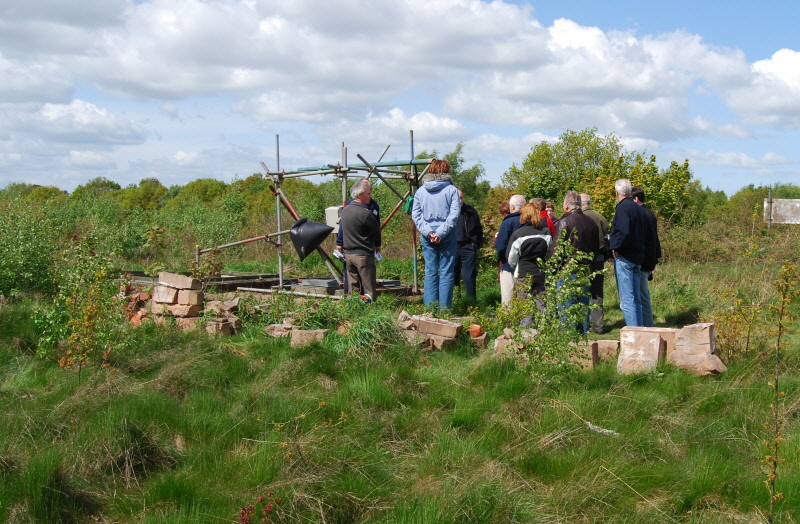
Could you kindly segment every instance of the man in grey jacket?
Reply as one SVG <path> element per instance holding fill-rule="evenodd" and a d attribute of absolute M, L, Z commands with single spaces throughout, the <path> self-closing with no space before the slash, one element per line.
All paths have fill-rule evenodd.
<path fill-rule="evenodd" d="M 352 202 L 343 209 L 340 225 L 343 234 L 343 248 L 350 285 L 350 290 L 358 294 L 363 295 L 370 301 L 376 299 L 376 270 L 374 253 L 380 253 L 381 241 L 381 229 L 377 218 L 367 207 L 372 199 L 372 187 L 368 180 L 361 179 L 351 189 Z"/>

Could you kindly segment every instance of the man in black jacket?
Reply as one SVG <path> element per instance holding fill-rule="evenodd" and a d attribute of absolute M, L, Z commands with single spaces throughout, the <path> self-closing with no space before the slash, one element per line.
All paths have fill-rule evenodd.
<path fill-rule="evenodd" d="M 645 211 L 631 198 L 632 188 L 630 181 L 626 179 L 618 179 L 615 184 L 615 189 L 618 202 L 615 209 L 615 215 L 612 221 L 610 237 L 610 248 L 613 258 L 621 309 L 627 326 L 643 326 L 643 317 L 640 288 L 641 284 L 641 266 L 645 258 L 646 247 L 650 236 L 649 231 L 650 227 Z"/>
<path fill-rule="evenodd" d="M 560 243 L 566 240 L 577 250 L 589 256 L 581 262 L 588 274 L 595 256 L 600 252 L 599 232 L 596 222 L 582 213 L 580 195 L 575 191 L 568 191 L 564 199 L 564 209 L 565 213 L 556 224 L 555 238 L 550 250 L 551 255 L 557 254 Z M 590 292 L 588 285 L 582 293 L 567 300 L 562 306 L 567 308 L 578 302 L 586 306 L 586 313 L 578 327 L 583 335 L 588 331 Z M 562 286 L 563 282 L 559 281 L 558 286 Z M 574 279 L 579 275 L 573 275 Z"/>
<path fill-rule="evenodd" d="M 379 221 L 367 206 L 372 199 L 372 187 L 368 180 L 359 180 L 351 189 L 352 202 L 343 209 L 340 223 L 340 227 L 343 233 L 343 247 L 350 284 L 350 290 L 358 294 L 362 294 L 371 301 L 376 298 L 376 270 L 374 254 L 380 252 L 381 242 L 381 231 Z"/>
<path fill-rule="evenodd" d="M 455 281 L 457 285 L 463 278 L 466 296 L 472 299 L 476 299 L 476 288 L 478 252 L 483 242 L 483 229 L 480 221 L 480 217 L 474 207 L 464 203 L 463 191 L 458 189 L 461 206 L 461 212 L 456 226 L 458 247 L 458 259 L 456 263 L 456 270 Z"/>
<path fill-rule="evenodd" d="M 648 327 L 654 327 L 654 320 L 649 289 L 649 282 L 652 278 L 653 272 L 658 262 L 662 255 L 660 241 L 658 235 L 657 219 L 652 210 L 645 206 L 645 194 L 642 188 L 636 187 L 632 187 L 631 198 L 645 211 L 650 226 L 648 242 L 646 246 L 645 257 L 642 263 L 641 270 L 641 275 L 640 298 L 642 305 L 643 326 Z"/>

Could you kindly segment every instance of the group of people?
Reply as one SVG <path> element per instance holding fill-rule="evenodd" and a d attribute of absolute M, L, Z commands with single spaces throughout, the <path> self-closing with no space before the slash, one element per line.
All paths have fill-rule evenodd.
<path fill-rule="evenodd" d="M 557 253 L 559 239 L 565 239 L 575 250 L 587 254 L 580 261 L 593 276 L 587 289 L 575 296 L 573 300 L 586 306 L 586 317 L 577 327 L 582 331 L 604 332 L 603 305 L 604 268 L 606 261 L 613 261 L 622 312 L 627 326 L 654 326 L 648 283 L 661 256 L 656 217 L 646 205 L 643 189 L 633 187 L 627 178 L 615 182 L 617 202 L 614 217 L 610 225 L 604 217 L 592 208 L 590 195 L 567 190 L 563 203 L 563 215 L 557 220 L 552 212 L 552 205 L 541 198 L 526 200 L 523 195 L 513 195 L 507 203 L 508 209 L 495 238 L 502 303 L 508 303 L 515 297 L 533 300 L 540 309 L 544 308 L 545 286 L 544 262 Z M 463 192 L 454 185 L 449 173 L 450 165 L 446 160 L 433 160 L 423 178 L 423 184 L 415 194 L 411 215 L 419 233 L 425 268 L 423 302 L 446 310 L 452 306 L 454 284 L 463 279 L 466 297 L 475 298 L 478 254 L 483 242 L 483 229 L 476 209 L 464 202 Z M 367 178 L 355 183 L 351 190 L 352 199 L 342 212 L 337 249 L 344 252 L 350 289 L 371 300 L 376 296 L 375 261 L 381 246 L 380 210 L 372 197 L 372 185 Z M 533 320 L 526 316 L 521 323 L 523 327 Z"/>

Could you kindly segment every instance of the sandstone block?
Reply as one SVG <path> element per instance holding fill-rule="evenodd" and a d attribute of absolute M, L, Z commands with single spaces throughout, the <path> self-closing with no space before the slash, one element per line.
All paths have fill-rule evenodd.
<path fill-rule="evenodd" d="M 203 288 L 200 280 L 191 277 L 173 273 L 165 272 L 160 272 L 158 279 L 160 284 L 170 287 L 180 289 L 186 289 L 199 290 Z"/>
<path fill-rule="evenodd" d="M 193 331 L 197 330 L 201 321 L 202 321 L 202 317 L 176 317 L 176 323 L 177 327 L 183 331 Z"/>
<path fill-rule="evenodd" d="M 430 348 L 435 349 L 446 349 L 455 346 L 456 342 L 456 339 L 451 337 L 446 337 L 433 334 L 427 334 L 428 344 Z"/>
<path fill-rule="evenodd" d="M 620 333 L 620 351 L 617 364 L 617 371 L 621 374 L 643 373 L 655 370 L 658 362 L 666 357 L 666 341 L 657 333 L 634 327 L 623 327 Z"/>
<path fill-rule="evenodd" d="M 167 307 L 170 315 L 177 317 L 194 317 L 198 316 L 203 309 L 203 305 L 190 305 L 174 304 Z"/>
<path fill-rule="evenodd" d="M 599 340 L 596 341 L 598 348 L 598 356 L 601 361 L 604 361 L 613 359 L 617 359 L 619 353 L 620 347 L 620 342 L 616 340 Z"/>
<path fill-rule="evenodd" d="M 713 323 L 701 323 L 683 327 L 676 336 L 675 349 L 667 358 L 667 362 L 699 376 L 721 373 L 727 370 L 725 365 L 716 354 L 716 350 Z"/>
<path fill-rule="evenodd" d="M 477 337 L 472 337 L 471 341 L 472 340 L 476 348 L 482 349 L 487 347 L 488 335 L 488 333 L 484 332 L 483 334 Z"/>
<path fill-rule="evenodd" d="M 156 315 L 160 315 L 169 314 L 168 308 L 170 304 L 164 304 L 155 302 L 151 302 L 150 307 L 151 313 Z"/>
<path fill-rule="evenodd" d="M 210 334 L 218 334 L 228 336 L 233 334 L 233 329 L 231 323 L 225 320 L 212 320 L 206 323 L 206 332 Z"/>
<path fill-rule="evenodd" d="M 436 335 L 448 338 L 454 338 L 458 336 L 463 329 L 463 325 L 461 324 L 442 319 L 438 319 L 427 317 L 418 317 L 415 321 L 416 326 L 422 333 Z"/>
<path fill-rule="evenodd" d="M 407 320 L 403 321 L 399 321 L 397 322 L 397 326 L 402 330 L 409 330 L 413 328 L 415 326 L 414 321 L 410 320 Z"/>
<path fill-rule="evenodd" d="M 321 342 L 329 330 L 328 329 L 306 330 L 292 329 L 290 334 L 291 340 L 291 345 L 294 347 L 301 346 L 315 342 Z"/>
<path fill-rule="evenodd" d="M 194 290 L 178 290 L 177 297 L 177 303 L 185 305 L 202 305 L 204 302 L 204 294 L 202 291 Z"/>
<path fill-rule="evenodd" d="M 154 287 L 153 297 L 152 301 L 156 303 L 169 304 L 173 304 L 177 303 L 178 291 L 179 290 L 164 286 L 158 285 Z"/>
<path fill-rule="evenodd" d="M 416 330 L 405 329 L 400 332 L 410 346 L 414 347 L 419 346 L 427 343 L 427 337 L 423 334 Z"/>
<path fill-rule="evenodd" d="M 593 369 L 600 361 L 598 351 L 598 344 L 596 341 L 592 341 L 588 344 L 579 344 L 569 343 L 574 348 L 570 355 L 569 360 L 585 369 Z"/>
<path fill-rule="evenodd" d="M 151 317 L 156 325 L 163 326 L 168 325 L 168 322 L 164 315 L 159 314 L 155 314 Z"/>
<path fill-rule="evenodd" d="M 266 334 L 277 338 L 278 337 L 289 336 L 293 328 L 293 326 L 286 324 L 271 324 L 264 329 Z"/>
<path fill-rule="evenodd" d="M 676 336 L 679 330 L 675 328 L 651 327 L 636 327 L 632 326 L 628 327 L 626 325 L 625 330 L 646 332 L 656 334 L 666 341 L 666 355 L 669 355 L 675 348 Z"/>

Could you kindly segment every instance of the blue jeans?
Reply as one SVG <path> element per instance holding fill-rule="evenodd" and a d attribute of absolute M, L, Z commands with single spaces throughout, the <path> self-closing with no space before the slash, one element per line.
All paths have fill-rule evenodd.
<path fill-rule="evenodd" d="M 423 301 L 426 306 L 438 302 L 440 309 L 449 309 L 452 305 L 455 267 L 457 255 L 457 236 L 455 231 L 451 231 L 439 244 L 431 243 L 427 238 L 421 237 L 420 241 L 425 262 L 424 289 Z"/>
<path fill-rule="evenodd" d="M 573 295 L 566 298 L 559 306 L 562 311 L 566 310 L 572 306 L 579 303 L 584 305 L 584 310 L 585 314 L 582 313 L 579 322 L 575 327 L 581 334 L 585 334 L 588 332 L 589 324 L 589 318 L 590 312 L 589 308 L 590 300 L 590 286 L 585 286 L 582 293 L 578 295 Z M 560 279 L 557 282 L 557 289 L 560 289 L 566 283 Z M 571 276 L 572 280 L 578 276 L 573 274 Z M 565 320 L 562 314 L 562 321 Z"/>
<path fill-rule="evenodd" d="M 627 326 L 643 326 L 643 317 L 641 297 L 641 265 L 635 264 L 618 255 L 614 260 L 614 266 L 621 309 Z"/>
<path fill-rule="evenodd" d="M 642 314 L 643 326 L 648 327 L 654 327 L 654 320 L 651 303 L 651 300 L 648 281 L 653 272 L 641 271 L 640 288 L 640 298 L 642 306 Z"/>
<path fill-rule="evenodd" d="M 457 285 L 460 278 L 464 283 L 466 297 L 476 298 L 477 258 L 477 250 L 475 244 L 470 242 L 458 244 L 457 248 L 458 254 L 458 260 L 455 265 L 455 270 L 456 276 L 455 281 Z"/>

